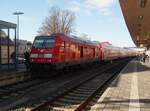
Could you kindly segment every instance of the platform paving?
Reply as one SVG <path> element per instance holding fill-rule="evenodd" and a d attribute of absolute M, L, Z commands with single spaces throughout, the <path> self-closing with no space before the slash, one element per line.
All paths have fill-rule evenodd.
<path fill-rule="evenodd" d="M 135 60 L 132 60 L 121 72 L 118 76 L 109 86 L 100 98 L 98 99 L 97 100 L 96 104 L 93 105 L 90 109 L 90 110 L 95 111 L 150 111 L 150 63 L 143 63 L 139 61 Z"/>
<path fill-rule="evenodd" d="M 26 68 L 24 64 L 20 64 L 18 67 L 18 70 L 12 69 L 3 69 L 5 70 L 0 69 L 0 87 L 5 86 L 11 84 L 12 84 L 26 80 L 31 78 L 31 76 L 29 72 L 25 70 L 27 69 Z"/>

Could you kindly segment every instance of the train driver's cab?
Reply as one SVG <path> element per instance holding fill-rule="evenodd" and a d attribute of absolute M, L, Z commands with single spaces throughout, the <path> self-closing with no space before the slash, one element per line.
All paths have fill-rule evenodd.
<path fill-rule="evenodd" d="M 34 41 L 31 51 L 30 56 L 30 61 L 33 62 L 50 62 L 52 58 L 53 54 L 53 49 L 55 42 L 55 37 L 53 36 L 37 36 Z"/>

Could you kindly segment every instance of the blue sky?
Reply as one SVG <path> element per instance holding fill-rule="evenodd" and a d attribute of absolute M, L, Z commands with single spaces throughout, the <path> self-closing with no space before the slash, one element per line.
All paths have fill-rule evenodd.
<path fill-rule="evenodd" d="M 11 22 L 16 23 L 16 17 L 12 13 L 16 11 L 21 11 L 25 14 L 20 16 L 20 38 L 32 41 L 36 35 L 38 30 L 42 24 L 42 23 L 48 14 L 48 10 L 49 11 L 51 7 L 56 6 L 61 8 L 62 9 L 68 9 L 74 12 L 76 16 L 75 30 L 80 34 L 84 33 L 89 35 L 89 37 L 93 40 L 104 41 L 108 41 L 114 45 L 123 47 L 124 46 L 129 47 L 134 46 L 134 43 L 133 43 L 129 33 L 125 24 L 118 0 L 1 0 L 0 7 L 0 20 L 3 20 Z"/>

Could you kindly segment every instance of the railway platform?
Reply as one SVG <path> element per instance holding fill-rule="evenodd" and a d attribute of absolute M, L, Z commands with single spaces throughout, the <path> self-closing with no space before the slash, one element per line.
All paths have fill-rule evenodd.
<path fill-rule="evenodd" d="M 23 81 L 30 78 L 31 77 L 29 73 L 29 72 L 26 71 L 26 67 L 25 66 L 21 64 L 21 65 L 18 66 L 18 70 L 13 69 L 9 68 L 11 69 L 5 69 L 5 65 L 4 67 L 1 71 L 0 69 L 0 87 L 11 84 Z"/>
<path fill-rule="evenodd" d="M 135 60 L 132 60 L 121 72 L 117 77 L 109 86 L 102 95 L 101 97 L 96 100 L 96 104 L 94 103 L 90 103 L 93 104 L 91 108 L 90 106 L 90 110 L 95 111 L 150 111 L 150 63 L 143 63 L 139 61 Z"/>

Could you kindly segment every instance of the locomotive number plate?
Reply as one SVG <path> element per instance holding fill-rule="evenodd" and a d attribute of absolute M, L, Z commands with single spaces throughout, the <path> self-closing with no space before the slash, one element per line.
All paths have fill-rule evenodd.
<path fill-rule="evenodd" d="M 41 58 L 43 57 L 43 54 L 39 54 L 38 57 Z"/>

